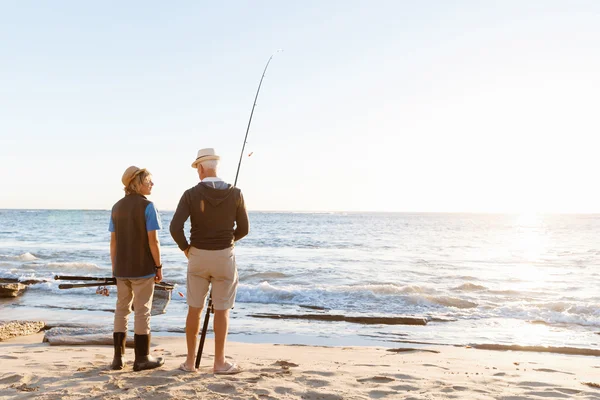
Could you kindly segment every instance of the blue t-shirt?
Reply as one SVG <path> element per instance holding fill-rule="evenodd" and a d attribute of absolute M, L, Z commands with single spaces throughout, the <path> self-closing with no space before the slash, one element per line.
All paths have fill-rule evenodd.
<path fill-rule="evenodd" d="M 151 201 L 145 209 L 145 214 L 146 228 L 148 232 L 162 229 L 162 223 L 159 215 L 157 210 Z M 111 213 L 109 224 L 109 232 L 115 232 L 114 224 Z M 154 276 L 154 274 L 143 276 L 138 279 L 150 278 Z M 118 278 L 123 278 L 122 276 Z"/>
<path fill-rule="evenodd" d="M 146 227 L 148 232 L 162 229 L 162 223 L 159 215 L 157 210 L 151 201 L 146 208 L 145 213 Z M 114 223 L 111 215 L 109 223 L 109 232 L 115 232 Z"/>

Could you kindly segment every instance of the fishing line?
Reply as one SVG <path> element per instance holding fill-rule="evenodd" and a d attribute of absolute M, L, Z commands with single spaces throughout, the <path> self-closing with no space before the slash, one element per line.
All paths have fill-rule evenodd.
<path fill-rule="evenodd" d="M 246 131 L 238 165 L 234 183 L 234 187 L 236 186 L 242 161 L 246 143 L 256 104 L 265 75 L 271 61 L 275 54 L 284 51 L 279 49 L 270 56 L 266 64 L 257 89 L 250 115 Z M 200 341 L 196 358 L 195 367 L 197 369 L 199 368 L 207 331 L 211 312 L 214 312 L 212 302 L 212 288 L 209 296 L 207 309 L 202 329 Z"/>

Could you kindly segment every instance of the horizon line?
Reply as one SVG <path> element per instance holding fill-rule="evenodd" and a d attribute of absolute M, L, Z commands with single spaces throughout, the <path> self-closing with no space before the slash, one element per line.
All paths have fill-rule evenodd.
<path fill-rule="evenodd" d="M 248 210 L 249 213 L 255 212 L 264 213 L 313 213 L 317 214 L 332 213 L 350 213 L 354 214 L 367 213 L 385 213 L 408 214 L 460 214 L 511 215 L 592 215 L 600 214 L 600 211 L 574 212 L 576 211 L 484 211 L 416 211 L 412 210 L 398 211 L 364 210 Z M 110 209 L 92 208 L 4 208 L 0 207 L 0 211 L 110 211 Z M 165 209 L 167 210 L 158 210 L 165 212 L 175 212 L 175 210 Z"/>

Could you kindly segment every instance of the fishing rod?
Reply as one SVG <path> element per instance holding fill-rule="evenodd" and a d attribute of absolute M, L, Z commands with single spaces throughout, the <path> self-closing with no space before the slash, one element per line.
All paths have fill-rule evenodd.
<path fill-rule="evenodd" d="M 58 280 L 81 281 L 91 281 L 92 283 L 58 284 L 58 289 L 68 289 L 88 287 L 116 285 L 116 278 L 112 277 L 100 277 L 78 276 L 67 276 L 55 275 L 53 279 Z"/>
<path fill-rule="evenodd" d="M 107 283 L 103 281 L 113 281 L 116 282 L 116 278 L 112 277 L 101 277 L 79 276 L 71 276 L 59 275 L 55 275 L 54 279 L 57 280 L 71 280 L 92 281 L 102 281 L 104 282 L 102 283 Z"/>
<path fill-rule="evenodd" d="M 266 72 L 272 59 L 275 54 L 284 51 L 279 49 L 270 56 L 266 64 L 262 75 L 260 79 L 248 122 L 244 140 L 237 169 L 234 183 L 234 187 L 236 186 L 242 161 L 246 143 L 254 112 L 255 107 Z M 195 369 L 199 368 L 204 345 L 210 317 L 210 313 L 214 312 L 212 302 L 212 287 L 208 300 L 208 304 L 205 316 L 195 363 Z"/>
<path fill-rule="evenodd" d="M 113 285 L 117 285 L 116 277 L 101 277 L 79 276 L 69 276 L 55 275 L 53 279 L 57 280 L 80 281 L 87 281 L 91 283 L 59 284 L 58 289 L 69 289 L 86 287 L 109 286 Z M 155 283 L 155 289 L 173 290 L 174 284 L 165 282 Z"/>

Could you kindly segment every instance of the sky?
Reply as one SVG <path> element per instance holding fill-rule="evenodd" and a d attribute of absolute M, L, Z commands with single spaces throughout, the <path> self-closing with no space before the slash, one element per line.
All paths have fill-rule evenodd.
<path fill-rule="evenodd" d="M 0 1 L 0 208 L 109 209 L 123 194 L 120 176 L 130 164 L 150 169 L 155 185 L 151 198 L 160 210 L 174 210 L 183 192 L 198 183 L 197 172 L 189 166 L 200 148 L 213 147 L 222 158 L 219 176 L 233 183 L 257 86 L 268 58 L 277 50 L 265 76 L 254 113 L 238 179 L 249 210 L 292 211 L 495 212 L 600 212 L 600 190 L 597 179 L 600 161 L 595 139 L 600 131 L 600 2 L 591 0 L 415 1 L 199 1 L 102 1 Z"/>

